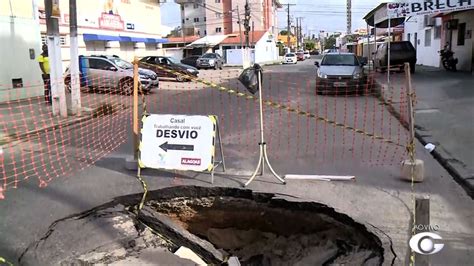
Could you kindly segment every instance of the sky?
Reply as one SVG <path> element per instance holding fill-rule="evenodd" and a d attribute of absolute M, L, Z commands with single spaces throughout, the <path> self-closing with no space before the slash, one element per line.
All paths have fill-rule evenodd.
<path fill-rule="evenodd" d="M 283 4 L 289 3 L 297 5 L 290 6 L 290 14 L 293 18 L 293 25 L 295 25 L 295 17 L 304 17 L 303 22 L 303 28 L 305 33 L 315 33 L 321 30 L 330 31 L 340 31 L 345 32 L 346 28 L 346 0 L 279 0 Z M 362 28 L 366 28 L 366 25 L 362 18 L 371 10 L 376 7 L 379 3 L 387 1 L 379 0 L 352 0 L 352 30 Z M 179 5 L 175 4 L 173 0 L 169 0 L 161 6 L 162 25 L 174 27 L 180 25 L 180 14 Z M 278 13 L 279 29 L 281 30 L 286 29 L 287 21 L 287 15 L 286 8 L 281 8 Z"/>

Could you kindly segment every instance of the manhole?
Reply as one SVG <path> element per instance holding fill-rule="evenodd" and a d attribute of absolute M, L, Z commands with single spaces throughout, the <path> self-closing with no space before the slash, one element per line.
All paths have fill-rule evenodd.
<path fill-rule="evenodd" d="M 128 218 L 113 217 L 112 220 L 131 219 L 135 227 L 129 226 L 127 231 L 141 230 L 145 229 L 161 241 L 153 241 L 147 233 L 147 241 L 138 240 L 139 236 L 133 235 L 133 246 L 128 239 L 119 245 L 106 244 L 99 247 L 89 247 L 76 252 L 71 260 L 71 254 L 65 254 L 63 259 L 56 251 L 49 250 L 52 246 L 65 248 L 63 244 L 56 241 L 74 241 L 75 246 L 81 245 L 77 239 L 85 239 L 84 232 L 76 239 L 62 235 L 59 229 L 68 227 L 55 223 L 55 228 L 50 228 L 47 238 L 43 237 L 41 241 L 45 241 L 54 233 L 59 235 L 50 239 L 55 244 L 35 243 L 24 254 L 32 253 L 37 254 L 43 252 L 37 248 L 45 247 L 49 248 L 48 252 L 55 254 L 56 262 L 62 263 L 80 260 L 87 263 L 112 263 L 125 260 L 129 256 L 139 257 L 141 252 L 146 248 L 161 246 L 172 252 L 183 246 L 187 247 L 209 264 L 225 264 L 228 258 L 232 256 L 237 257 L 242 265 L 330 265 L 334 264 L 357 265 L 381 265 L 384 260 L 384 251 L 381 240 L 363 225 L 325 205 L 313 202 L 297 202 L 293 199 L 281 198 L 269 193 L 258 193 L 247 190 L 228 188 L 186 187 L 167 188 L 150 192 L 145 205 L 138 217 L 131 212 L 127 213 Z M 88 213 L 87 221 L 97 226 L 98 221 L 94 221 L 92 217 L 103 219 L 113 214 L 114 210 L 122 215 L 128 206 L 135 206 L 141 195 L 123 196 L 111 203 L 99 207 Z M 78 222 L 77 217 L 85 218 L 84 213 L 70 219 Z M 154 263 L 160 264 L 158 255 Z M 95 246 L 101 241 L 93 240 Z M 145 243 L 139 248 L 137 243 Z M 119 256 L 114 256 L 119 248 Z M 88 256 L 91 252 L 95 252 L 93 256 Z M 102 255 L 98 256 L 98 249 Z"/>

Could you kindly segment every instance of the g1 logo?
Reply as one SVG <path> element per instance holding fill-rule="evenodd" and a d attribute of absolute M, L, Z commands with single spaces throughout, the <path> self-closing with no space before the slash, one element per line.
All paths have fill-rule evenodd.
<path fill-rule="evenodd" d="M 442 237 L 434 233 L 428 232 L 423 232 L 415 235 L 410 238 L 409 245 L 413 251 L 414 251 L 420 254 L 427 255 L 438 253 L 442 248 L 443 250 L 444 244 L 439 242 L 443 241 L 442 240 Z"/>

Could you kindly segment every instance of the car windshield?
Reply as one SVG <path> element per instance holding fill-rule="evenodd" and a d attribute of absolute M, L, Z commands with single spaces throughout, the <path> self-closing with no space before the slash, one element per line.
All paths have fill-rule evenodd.
<path fill-rule="evenodd" d="M 335 54 L 333 55 L 329 54 L 324 57 L 322 61 L 321 65 L 329 65 L 327 66 L 333 65 L 352 66 L 360 65 L 357 59 L 354 55 Z"/>
<path fill-rule="evenodd" d="M 167 57 L 167 58 L 170 62 L 174 64 L 178 64 L 179 62 L 176 58 L 172 57 Z"/>
<path fill-rule="evenodd" d="M 286 57 L 293 57 L 296 55 L 292 53 L 289 54 L 287 54 Z"/>
<path fill-rule="evenodd" d="M 217 57 L 213 54 L 205 54 L 201 57 L 204 58 L 215 58 Z"/>
<path fill-rule="evenodd" d="M 110 61 L 112 61 L 114 64 L 123 69 L 133 69 L 133 65 L 130 63 L 126 61 L 119 58 L 111 58 Z"/>

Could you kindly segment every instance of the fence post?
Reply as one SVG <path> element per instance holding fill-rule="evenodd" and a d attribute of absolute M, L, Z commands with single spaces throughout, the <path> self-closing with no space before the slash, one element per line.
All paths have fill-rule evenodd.
<path fill-rule="evenodd" d="M 133 69 L 133 123 L 133 154 L 135 162 L 138 158 L 139 134 L 139 130 L 138 105 L 138 85 L 139 87 L 138 78 L 139 78 L 138 73 L 138 61 L 137 57 L 135 57 L 133 63 L 134 68 Z"/>
<path fill-rule="evenodd" d="M 407 148 L 409 159 L 402 162 L 402 176 L 403 178 L 412 182 L 422 182 L 424 178 L 424 162 L 421 160 L 415 158 L 415 131 L 414 106 L 415 96 L 412 88 L 410 67 L 409 63 L 405 63 L 406 86 L 408 110 L 408 124 L 410 135 L 409 144 L 408 142 Z"/>

